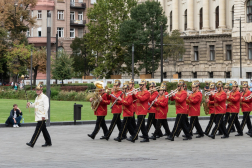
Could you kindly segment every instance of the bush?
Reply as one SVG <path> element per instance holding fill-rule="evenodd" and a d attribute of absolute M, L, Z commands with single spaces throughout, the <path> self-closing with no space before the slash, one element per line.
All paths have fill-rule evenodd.
<path fill-rule="evenodd" d="M 75 92 L 84 91 L 88 89 L 88 87 L 86 86 L 63 86 L 59 89 L 66 91 L 77 91 Z"/>

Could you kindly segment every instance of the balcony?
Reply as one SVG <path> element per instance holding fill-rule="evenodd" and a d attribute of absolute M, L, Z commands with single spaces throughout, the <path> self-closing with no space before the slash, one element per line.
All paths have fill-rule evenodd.
<path fill-rule="evenodd" d="M 46 46 L 47 41 L 47 37 L 28 37 L 28 43 L 30 44 L 34 44 L 36 46 Z M 51 43 L 54 43 L 52 44 L 56 43 L 56 37 L 51 37 Z"/>
<path fill-rule="evenodd" d="M 78 26 L 82 27 L 85 26 L 86 22 L 86 20 L 70 20 L 70 25 L 73 26 Z"/>
<path fill-rule="evenodd" d="M 86 7 L 86 3 L 81 3 L 83 2 L 79 3 L 81 2 L 70 2 L 70 6 L 71 8 L 80 9 L 85 9 Z"/>

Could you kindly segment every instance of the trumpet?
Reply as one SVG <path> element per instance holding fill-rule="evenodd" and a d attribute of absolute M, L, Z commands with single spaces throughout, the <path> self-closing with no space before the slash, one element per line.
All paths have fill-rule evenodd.
<path fill-rule="evenodd" d="M 211 94 L 211 92 L 214 92 L 214 94 L 217 93 L 217 90 L 214 90 L 214 91 L 205 92 L 205 96 L 210 96 Z"/>
<path fill-rule="evenodd" d="M 127 93 L 126 94 L 127 97 L 128 95 L 133 93 L 134 91 L 138 91 L 137 92 L 141 90 L 141 88 L 136 88 L 138 89 L 133 89 L 133 90 Z"/>
<path fill-rule="evenodd" d="M 245 100 L 248 100 L 252 98 L 252 94 L 248 95 L 250 96 L 245 97 Z"/>
<path fill-rule="evenodd" d="M 153 92 L 151 91 L 157 90 L 161 87 L 159 86 L 158 86 L 153 89 L 148 90 L 148 92 Z"/>
<path fill-rule="evenodd" d="M 165 98 L 170 97 L 168 98 L 172 97 L 173 92 L 174 93 L 177 93 L 178 91 L 178 89 L 176 89 L 172 91 L 167 95 L 165 95 Z"/>

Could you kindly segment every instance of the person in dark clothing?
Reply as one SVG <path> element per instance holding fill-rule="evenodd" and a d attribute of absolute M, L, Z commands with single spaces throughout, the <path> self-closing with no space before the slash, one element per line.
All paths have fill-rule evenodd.
<path fill-rule="evenodd" d="M 14 126 L 12 127 L 17 127 L 21 126 L 20 124 L 21 118 L 22 120 L 22 115 L 23 115 L 20 109 L 19 109 L 17 104 L 15 104 L 14 103 L 13 108 L 10 112 L 10 116 L 8 118 L 5 123 L 6 126 L 9 126 L 10 124 Z"/>

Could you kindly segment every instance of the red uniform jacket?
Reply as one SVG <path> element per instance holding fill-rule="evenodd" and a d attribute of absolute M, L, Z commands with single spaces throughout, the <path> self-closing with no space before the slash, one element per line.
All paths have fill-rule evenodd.
<path fill-rule="evenodd" d="M 214 100 L 214 96 L 210 95 L 209 98 L 209 104 L 208 102 L 209 110 L 209 114 L 215 114 Z M 212 103 L 211 104 L 211 102 L 212 102 Z"/>
<path fill-rule="evenodd" d="M 241 104 L 242 112 L 250 112 L 251 110 L 251 100 L 250 99 L 246 100 L 244 99 L 247 97 L 251 94 L 251 91 L 247 90 L 249 91 L 245 91 L 247 92 L 242 95 L 243 99 L 241 100 Z"/>
<path fill-rule="evenodd" d="M 136 103 L 136 99 L 137 100 L 135 96 L 131 97 L 133 98 L 133 112 L 136 112 L 137 107 Z M 129 91 L 130 93 L 134 88 Z M 131 93 L 131 95 L 132 95 L 132 94 Z"/>
<path fill-rule="evenodd" d="M 97 109 L 94 113 L 96 116 L 106 116 L 107 114 L 107 105 L 111 104 L 110 103 L 109 99 L 108 101 L 107 99 L 107 95 L 105 92 L 102 96 L 103 99 L 100 103 Z"/>
<path fill-rule="evenodd" d="M 239 113 L 240 107 L 240 101 L 241 95 L 239 91 L 235 91 L 237 92 L 231 92 L 229 98 L 227 99 L 230 103 L 229 102 L 230 108 L 231 108 L 230 113 Z"/>
<path fill-rule="evenodd" d="M 152 103 L 152 100 L 153 102 L 158 95 L 158 92 L 156 91 L 154 92 L 150 95 L 149 103 L 149 107 Z M 156 113 L 156 111 L 155 102 L 152 107 L 151 107 L 149 111 L 148 109 L 148 113 Z"/>
<path fill-rule="evenodd" d="M 112 107 L 111 113 L 115 114 L 116 113 L 121 113 L 122 111 L 122 106 L 120 101 L 115 102 L 117 103 Z M 115 97 L 119 97 L 121 95 L 122 91 L 116 91 L 118 92 L 113 92 L 108 96 L 107 97 L 109 101 L 110 99 L 112 103 L 111 106 L 113 104 L 116 99 L 117 98 L 115 98 L 111 95 L 112 93 Z"/>
<path fill-rule="evenodd" d="M 226 111 L 227 112 L 231 113 L 229 112 L 231 112 L 230 103 L 227 99 L 226 104 L 227 102 Z"/>
<path fill-rule="evenodd" d="M 189 105 L 189 116 L 200 116 L 200 105 L 202 98 L 202 94 L 199 90 L 198 92 L 193 93 L 186 99 L 188 100 L 186 100 Z"/>
<path fill-rule="evenodd" d="M 167 117 L 167 112 L 168 114 L 167 108 L 168 110 L 167 106 L 168 108 L 168 99 L 164 97 L 166 96 L 161 96 L 161 98 L 159 95 L 159 97 L 155 103 L 156 107 L 156 113 L 155 118 L 158 119 L 166 119 Z"/>
<path fill-rule="evenodd" d="M 133 115 L 133 100 L 132 95 L 125 96 L 127 95 L 124 94 L 122 95 L 122 99 L 121 104 L 122 102 L 123 117 L 132 117 Z"/>
<path fill-rule="evenodd" d="M 186 103 L 187 93 L 186 91 L 182 91 L 178 92 L 174 95 L 176 96 L 173 96 L 170 98 L 172 102 L 173 101 L 175 100 L 176 114 L 188 114 L 187 105 Z"/>
<path fill-rule="evenodd" d="M 143 91 L 136 92 L 138 93 L 135 96 L 133 93 L 133 99 L 135 98 L 137 99 L 136 104 L 137 104 L 136 113 L 138 115 L 147 115 L 148 110 L 149 106 L 148 104 L 150 96 L 149 90 L 148 92 L 146 89 Z"/>
<path fill-rule="evenodd" d="M 225 114 L 226 112 L 226 104 L 227 96 L 225 92 L 223 91 L 219 92 L 217 92 L 214 96 L 214 101 L 211 101 L 209 102 L 214 104 L 215 111 L 215 114 Z"/>

